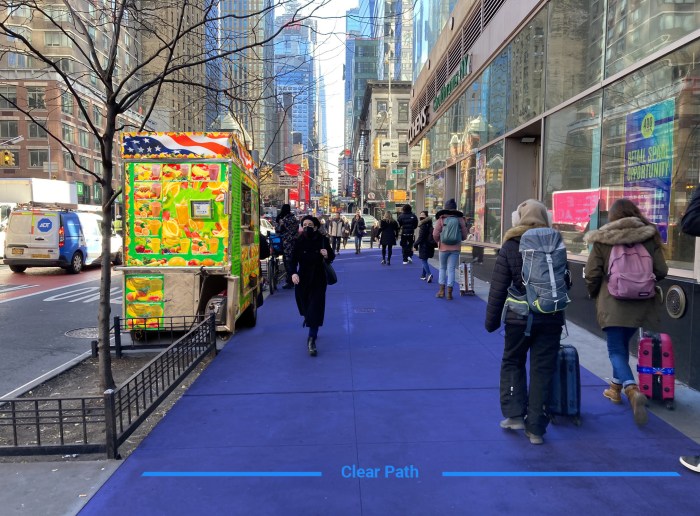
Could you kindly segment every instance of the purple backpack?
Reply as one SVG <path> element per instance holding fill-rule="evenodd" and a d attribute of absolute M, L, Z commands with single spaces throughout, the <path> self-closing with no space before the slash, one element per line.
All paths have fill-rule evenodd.
<path fill-rule="evenodd" d="M 653 259 L 642 243 L 634 244 L 618 244 L 613 246 L 609 259 L 608 276 L 608 290 L 611 296 L 617 299 L 632 300 L 643 300 L 653 298 L 655 294 L 655 276 L 653 272 Z"/>

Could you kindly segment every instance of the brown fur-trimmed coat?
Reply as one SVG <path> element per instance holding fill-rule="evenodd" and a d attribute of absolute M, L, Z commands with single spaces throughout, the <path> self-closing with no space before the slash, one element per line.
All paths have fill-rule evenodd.
<path fill-rule="evenodd" d="M 619 300 L 610 295 L 607 288 L 608 264 L 613 245 L 642 243 L 653 258 L 653 271 L 658 282 L 667 275 L 668 269 L 663 253 L 662 247 L 655 242 L 654 237 L 657 230 L 655 226 L 647 225 L 637 217 L 626 217 L 604 225 L 598 230 L 591 231 L 585 235 L 585 241 L 593 246 L 584 270 L 586 286 L 590 296 L 596 300 L 597 321 L 602 329 L 609 327 L 640 327 L 653 330 L 659 324 L 658 307 L 658 297 L 644 300 Z"/>

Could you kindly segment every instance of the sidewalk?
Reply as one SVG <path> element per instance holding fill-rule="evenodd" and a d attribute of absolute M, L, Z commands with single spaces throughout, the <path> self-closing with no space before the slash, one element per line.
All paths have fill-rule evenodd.
<path fill-rule="evenodd" d="M 328 289 L 326 320 L 318 339 L 319 356 L 311 359 L 305 351 L 305 334 L 290 291 L 269 297 L 259 312 L 257 328 L 236 334 L 207 369 L 132 455 L 123 462 L 71 463 L 89 474 L 60 478 L 64 499 L 87 494 L 61 511 L 56 504 L 45 512 L 27 510 L 49 492 L 59 491 L 48 469 L 63 468 L 63 464 L 2 464 L 0 505 L 14 514 L 73 514 L 115 464 L 119 466 L 83 509 L 80 515 L 153 514 L 387 515 L 488 514 L 536 513 L 542 514 L 617 513 L 655 510 L 678 514 L 693 514 L 697 505 L 693 497 L 700 477 L 679 464 L 678 455 L 699 450 L 694 440 L 700 441 L 700 394 L 678 384 L 676 410 L 672 412 L 653 402 L 650 409 L 676 426 L 681 433 L 654 414 L 642 430 L 634 425 L 628 404 L 612 405 L 600 395 L 610 369 L 603 341 L 569 323 L 569 343 L 576 345 L 582 358 L 582 427 L 565 420 L 549 427 L 544 446 L 532 446 L 523 433 L 499 429 L 498 384 L 503 336 L 483 330 L 486 284 L 477 282 L 478 297 L 457 297 L 451 302 L 435 299 L 436 281 L 430 286 L 419 280 L 419 264 L 403 265 L 395 253 L 392 267 L 381 266 L 377 250 L 363 250 L 361 255 L 343 251 L 335 262 L 340 282 Z M 98 467 L 108 467 L 99 478 L 88 473 Z"/>

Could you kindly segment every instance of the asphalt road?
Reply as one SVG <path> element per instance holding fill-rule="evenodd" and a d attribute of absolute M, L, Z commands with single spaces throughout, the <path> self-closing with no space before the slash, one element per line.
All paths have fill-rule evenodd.
<path fill-rule="evenodd" d="M 66 332 L 80 328 L 96 328 L 97 316 L 101 268 L 91 268 L 77 275 L 70 275 L 60 269 L 48 268 L 29 269 L 23 274 L 12 273 L 6 266 L 0 266 L 0 398 L 12 392 L 90 351 L 90 338 L 77 338 L 66 336 Z M 113 272 L 111 304 L 114 316 L 120 313 L 121 302 L 121 283 L 119 273 Z"/>

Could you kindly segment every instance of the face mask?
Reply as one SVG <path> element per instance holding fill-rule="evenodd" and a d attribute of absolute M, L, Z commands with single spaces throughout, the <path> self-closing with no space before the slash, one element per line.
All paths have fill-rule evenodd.
<path fill-rule="evenodd" d="M 307 236 L 311 236 L 314 232 L 314 228 L 309 226 L 308 226 L 304 228 L 304 232 Z"/>

